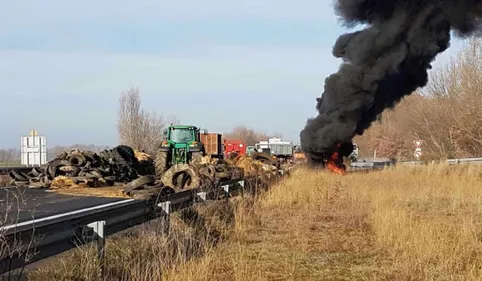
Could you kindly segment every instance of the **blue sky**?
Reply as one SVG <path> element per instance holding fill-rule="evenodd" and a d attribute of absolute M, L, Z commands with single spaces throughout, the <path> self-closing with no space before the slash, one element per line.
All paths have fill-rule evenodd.
<path fill-rule="evenodd" d="M 213 0 L 195 1 L 191 0 L 83 1 L 39 0 L 10 1 L 0 0 L 0 71 L 1 129 L 0 148 L 18 147 L 20 137 L 34 128 L 47 137 L 48 145 L 68 145 L 76 143 L 110 145 L 117 144 L 116 124 L 119 93 L 133 86 L 140 89 L 144 108 L 153 109 L 165 115 L 176 115 L 185 123 L 192 123 L 207 128 L 212 132 L 225 132 L 240 123 L 269 133 L 282 132 L 285 138 L 298 142 L 298 136 L 307 118 L 315 115 L 315 99 L 322 91 L 325 77 L 337 70 L 340 61 L 332 57 L 331 48 L 338 36 L 345 31 L 338 22 L 333 12 L 331 0 L 301 0 L 296 2 L 284 0 L 259 0 L 229 1 Z M 452 48 L 436 60 L 435 68 L 461 46 L 460 41 L 454 40 Z"/>

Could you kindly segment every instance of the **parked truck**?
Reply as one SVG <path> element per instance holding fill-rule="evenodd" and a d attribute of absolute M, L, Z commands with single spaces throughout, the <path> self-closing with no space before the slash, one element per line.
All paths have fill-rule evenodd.
<path fill-rule="evenodd" d="M 294 153 L 294 144 L 290 141 L 283 141 L 279 138 L 269 138 L 268 141 L 260 141 L 259 143 L 255 144 L 255 148 L 257 152 L 266 153 L 270 155 L 274 158 L 281 160 L 287 160 L 292 158 Z"/>

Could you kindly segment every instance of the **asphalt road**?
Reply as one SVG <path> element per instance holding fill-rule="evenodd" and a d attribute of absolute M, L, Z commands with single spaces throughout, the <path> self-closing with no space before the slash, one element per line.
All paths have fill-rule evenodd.
<path fill-rule="evenodd" d="M 121 198 L 105 198 L 99 197 L 77 196 L 66 195 L 48 191 L 41 189 L 33 189 L 13 187 L 0 188 L 0 225 L 7 225 L 30 220 L 82 209 L 118 201 L 125 200 Z"/>

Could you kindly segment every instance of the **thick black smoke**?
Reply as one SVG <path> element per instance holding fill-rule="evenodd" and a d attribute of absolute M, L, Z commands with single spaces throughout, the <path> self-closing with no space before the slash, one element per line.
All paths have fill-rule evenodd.
<path fill-rule="evenodd" d="M 317 162 L 329 156 L 335 150 L 338 143 L 350 142 L 355 134 L 361 135 L 381 113 L 384 109 L 393 107 L 405 96 L 410 94 L 419 87 L 425 86 L 428 81 L 427 70 L 431 68 L 431 63 L 437 55 L 449 47 L 451 30 L 462 36 L 470 35 L 481 30 L 482 0 L 406 0 L 337 0 L 335 4 L 335 10 L 348 26 L 358 24 L 367 24 L 367 29 L 345 34 L 339 37 L 333 48 L 333 56 L 343 58 L 343 63 L 337 73 L 333 74 L 326 79 L 322 98 L 318 98 L 316 108 L 319 113 L 318 117 L 309 120 L 300 135 L 302 148 L 313 162 Z"/>

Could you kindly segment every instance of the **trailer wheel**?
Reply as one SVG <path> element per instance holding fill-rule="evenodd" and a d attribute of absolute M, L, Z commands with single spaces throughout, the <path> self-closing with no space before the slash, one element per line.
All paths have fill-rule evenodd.
<path fill-rule="evenodd" d="M 168 170 L 168 164 L 169 158 L 168 160 L 169 153 L 166 151 L 158 151 L 156 155 L 155 162 L 155 174 L 156 178 L 162 178 L 163 174 Z"/>

